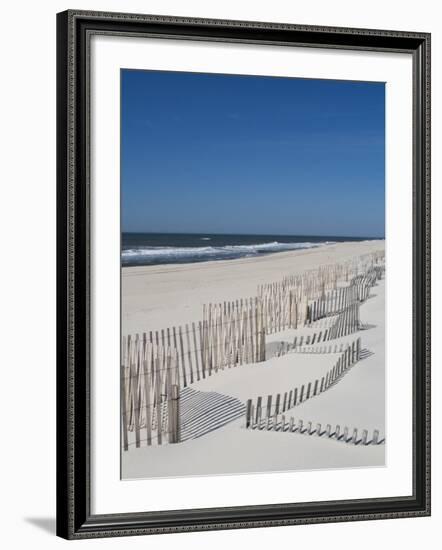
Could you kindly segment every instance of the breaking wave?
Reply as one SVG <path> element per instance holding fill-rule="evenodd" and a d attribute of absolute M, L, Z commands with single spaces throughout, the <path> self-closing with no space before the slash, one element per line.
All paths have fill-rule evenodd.
<path fill-rule="evenodd" d="M 129 248 L 122 251 L 122 257 L 123 265 L 150 265 L 168 263 L 185 263 L 240 258 L 293 250 L 306 249 L 319 247 L 334 243 L 335 241 L 286 243 L 275 241 L 273 242 L 245 245 L 229 245 L 217 247 L 212 246 L 192 247 L 170 247 L 142 246 L 134 248 Z"/>

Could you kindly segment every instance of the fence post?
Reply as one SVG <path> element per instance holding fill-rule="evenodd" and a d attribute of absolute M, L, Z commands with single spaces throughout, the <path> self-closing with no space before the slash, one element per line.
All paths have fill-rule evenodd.
<path fill-rule="evenodd" d="M 196 327 L 194 322 L 192 322 L 192 332 L 193 340 L 194 352 L 196 367 L 197 380 L 199 381 L 200 379 L 199 358 L 198 359 L 199 352 L 197 344 L 196 331 Z"/>
<path fill-rule="evenodd" d="M 199 321 L 198 325 L 199 329 L 200 343 L 200 347 L 201 367 L 202 377 L 205 378 L 205 348 L 204 327 L 204 320 L 203 322 Z"/>
<path fill-rule="evenodd" d="M 178 333 L 180 349 L 181 360 L 182 370 L 183 383 L 184 387 L 187 387 L 187 381 L 185 365 L 184 350 L 183 338 L 182 333 L 182 328 L 180 325 L 178 328 Z"/>
<path fill-rule="evenodd" d="M 271 414 L 272 396 L 273 395 L 268 395 L 267 402 L 267 410 L 266 414 L 267 418 L 270 418 Z"/>
<path fill-rule="evenodd" d="M 138 369 L 139 365 L 138 346 L 138 335 L 136 335 L 134 347 L 134 353 L 135 357 L 129 356 L 130 366 L 132 396 L 132 403 L 134 415 L 135 435 L 136 443 L 136 447 L 140 447 L 140 402 L 138 388 Z"/>
<path fill-rule="evenodd" d="M 260 395 L 257 400 L 256 413 L 255 423 L 260 427 L 261 423 L 262 409 L 262 398 Z"/>
<path fill-rule="evenodd" d="M 264 328 L 261 332 L 260 342 L 261 360 L 261 361 L 265 361 L 266 359 L 265 339 L 265 331 Z"/>
<path fill-rule="evenodd" d="M 375 445 L 377 445 L 379 440 L 379 432 L 378 430 L 374 430 L 373 435 L 372 443 Z"/>
<path fill-rule="evenodd" d="M 149 447 L 152 443 L 152 432 L 151 398 L 151 386 L 149 368 L 149 363 L 148 359 L 153 360 L 153 347 L 150 343 L 144 351 L 145 355 L 143 359 L 144 385 L 145 397 L 145 404 L 146 426 L 147 444 Z"/>
<path fill-rule="evenodd" d="M 362 435 L 361 442 L 363 445 L 367 445 L 368 432 L 367 430 L 363 430 Z"/>
<path fill-rule="evenodd" d="M 352 439 L 354 444 L 356 445 L 358 441 L 357 442 L 358 430 L 355 428 L 353 431 L 352 438 L 350 439 Z"/>
<path fill-rule="evenodd" d="M 285 392 L 284 395 L 282 410 L 282 412 L 285 412 L 286 411 L 287 403 L 287 392 Z"/>
<path fill-rule="evenodd" d="M 178 443 L 180 439 L 180 418 L 179 395 L 179 386 L 176 384 L 171 384 L 171 393 L 170 397 L 168 401 L 168 412 L 169 416 L 168 420 L 169 426 L 169 443 Z"/>
<path fill-rule="evenodd" d="M 317 395 L 318 385 L 319 382 L 316 378 L 313 392 L 314 397 L 315 396 Z"/>
<path fill-rule="evenodd" d="M 120 399 L 121 405 L 122 420 L 123 440 L 123 447 L 124 451 L 128 451 L 128 437 L 127 414 L 126 396 L 125 377 L 125 368 L 123 362 L 122 362 L 120 371 L 121 377 L 120 391 L 121 393 Z"/>
<path fill-rule="evenodd" d="M 251 423 L 251 416 L 252 400 L 250 399 L 247 400 L 246 411 L 246 428 L 249 428 Z"/>
<path fill-rule="evenodd" d="M 157 352 L 155 360 L 155 395 L 156 409 L 157 431 L 157 440 L 159 445 L 163 444 L 162 443 L 162 428 L 161 424 L 162 422 L 161 399 L 161 374 L 160 359 Z M 164 366 L 164 348 L 162 348 L 161 352 L 162 354 L 163 364 Z"/>
<path fill-rule="evenodd" d="M 281 397 L 279 393 L 278 393 L 276 397 L 275 409 L 275 413 L 278 414 L 279 414 L 280 397 Z"/>

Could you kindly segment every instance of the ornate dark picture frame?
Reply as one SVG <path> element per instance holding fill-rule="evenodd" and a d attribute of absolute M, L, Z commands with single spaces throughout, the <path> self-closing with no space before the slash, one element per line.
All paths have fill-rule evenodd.
<path fill-rule="evenodd" d="M 57 316 L 57 535 L 69 539 L 164 533 L 184 531 L 224 529 L 423 516 L 430 514 L 430 35 L 425 33 L 307 26 L 256 22 L 197 19 L 159 16 L 93 12 L 69 10 L 57 15 L 57 232 Z M 91 215 L 89 203 L 89 43 L 93 34 L 164 37 L 170 39 L 216 41 L 408 53 L 413 57 L 413 374 L 413 496 L 405 497 L 252 506 L 96 515 L 91 514 L 90 499 L 90 359 L 89 219 Z"/>

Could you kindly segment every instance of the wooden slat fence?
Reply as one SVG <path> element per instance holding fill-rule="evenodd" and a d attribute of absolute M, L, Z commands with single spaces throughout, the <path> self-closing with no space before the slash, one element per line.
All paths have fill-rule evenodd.
<path fill-rule="evenodd" d="M 357 275 L 351 280 L 349 286 L 345 287 L 341 287 L 335 290 L 331 290 L 324 295 L 310 303 L 307 310 L 307 322 L 311 323 L 323 318 L 340 313 L 350 306 L 356 303 L 361 303 L 367 300 L 369 296 L 371 288 L 379 278 L 380 270 L 376 269 L 370 269 L 368 273 L 364 275 Z"/>
<path fill-rule="evenodd" d="M 282 284 L 289 287 L 301 287 L 299 292 L 307 296 L 308 299 L 314 299 L 318 297 L 326 290 L 336 289 L 339 282 L 343 282 L 347 283 L 354 277 L 365 274 L 370 270 L 375 268 L 384 269 L 384 251 L 379 252 L 369 253 L 347 261 L 318 267 L 318 268 L 305 271 L 300 274 L 287 276 L 282 279 Z"/>
<path fill-rule="evenodd" d="M 361 302 L 367 299 L 370 289 L 381 276 L 384 268 L 382 264 L 374 266 L 374 262 L 380 262 L 381 258 L 374 254 L 370 254 L 354 261 L 326 266 L 297 275 L 286 277 L 281 281 L 258 286 L 258 295 L 262 303 L 265 334 L 277 333 L 288 328 L 295 329 L 309 324 L 330 315 L 336 315 L 357 301 Z"/>
<path fill-rule="evenodd" d="M 142 443 L 148 444 L 177 443 L 180 438 L 179 411 L 179 401 L 180 383 L 178 371 L 177 351 L 171 348 L 158 345 L 136 335 L 132 337 L 123 338 L 123 347 L 121 373 L 121 395 L 122 445 L 124 450 L 128 450 L 129 444 L 129 435 L 133 433 L 135 446 L 140 447 Z"/>
<path fill-rule="evenodd" d="M 177 326 L 133 336 L 132 340 L 137 337 L 152 346 L 170 348 L 176 351 L 177 366 L 181 387 L 186 387 L 221 370 L 239 365 L 265 360 L 265 336 L 262 326 L 262 315 L 257 298 L 250 300 L 240 300 L 236 302 L 219 304 L 211 304 L 204 306 L 203 320 L 197 323 L 193 322 L 182 326 Z"/>
<path fill-rule="evenodd" d="M 342 313 L 338 315 L 336 322 L 330 328 L 325 330 L 324 340 L 330 340 L 349 335 L 359 330 L 361 325 L 360 320 L 360 306 L 358 302 L 346 308 Z"/>
<path fill-rule="evenodd" d="M 265 360 L 265 353 L 264 312 L 260 300 L 256 297 L 217 304 L 210 304 L 203 306 L 203 319 L 200 330 L 201 354 L 201 359 L 204 371 L 210 375 L 214 371 L 239 365 L 263 361 Z"/>
<path fill-rule="evenodd" d="M 293 345 L 293 343 L 287 342 L 281 342 L 280 348 L 276 354 L 279 357 L 287 354 L 288 353 L 311 354 L 333 354 L 342 353 L 347 344 L 342 343 L 332 345 L 332 344 L 317 346 L 319 345 Z"/>
<path fill-rule="evenodd" d="M 246 405 L 246 427 L 249 427 L 252 422 L 259 423 L 264 418 L 270 418 L 299 405 L 307 400 L 316 396 L 326 391 L 340 379 L 353 365 L 359 361 L 361 354 L 361 339 L 360 337 L 355 340 L 346 346 L 343 352 L 338 359 L 333 368 L 328 371 L 326 375 L 321 378 L 295 388 L 285 392 L 267 396 L 267 400 L 265 404 L 261 395 L 256 400 L 248 399 Z"/>
<path fill-rule="evenodd" d="M 262 326 L 262 310 L 257 298 L 220 304 L 210 304 L 204 307 L 203 321 L 151 332 L 123 337 L 123 347 L 121 372 L 122 430 L 123 449 L 128 450 L 130 435 L 134 435 L 136 448 L 144 441 L 147 445 L 179 442 L 180 433 L 179 416 L 179 398 L 180 388 L 184 388 L 225 368 L 265 360 L 265 336 Z"/>
<path fill-rule="evenodd" d="M 308 306 L 306 324 L 309 324 L 325 317 L 338 314 L 342 312 L 351 305 L 359 301 L 358 296 L 358 289 L 356 285 L 351 284 L 349 287 L 342 287 L 335 290 L 328 291 L 325 295 L 311 302 Z"/>
<path fill-rule="evenodd" d="M 307 335 L 295 336 L 293 342 L 282 342 L 277 355 L 281 356 L 291 352 L 301 351 L 306 347 L 310 347 L 316 344 L 328 342 L 332 340 L 352 334 L 358 331 L 361 326 L 359 308 L 359 303 L 355 303 L 344 310 L 329 327 L 312 333 Z"/>
<path fill-rule="evenodd" d="M 379 430 L 375 429 L 370 437 L 367 429 L 359 430 L 356 428 L 351 429 L 345 425 L 342 429 L 338 423 L 333 429 L 331 424 L 327 424 L 324 430 L 321 423 L 317 423 L 314 425 L 311 421 L 307 422 L 301 419 L 295 420 L 294 416 L 288 417 L 284 414 L 276 414 L 271 417 L 263 419 L 259 422 L 251 421 L 247 427 L 252 430 L 267 431 L 275 431 L 321 437 L 349 444 L 360 445 L 376 445 L 385 444 L 385 438 L 380 436 Z"/>
<path fill-rule="evenodd" d="M 283 288 L 275 284 L 270 286 L 259 298 L 263 313 L 263 322 L 265 333 L 270 334 L 282 331 L 288 328 L 296 329 L 305 322 L 307 300 L 299 299 L 295 290 Z"/>

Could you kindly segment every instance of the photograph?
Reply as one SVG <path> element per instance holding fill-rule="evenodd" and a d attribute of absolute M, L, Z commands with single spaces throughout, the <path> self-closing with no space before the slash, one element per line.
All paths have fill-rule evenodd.
<path fill-rule="evenodd" d="M 385 259 L 385 82 L 148 70 L 120 68 L 121 315 L 120 445 L 121 480 L 384 467 L 388 442 L 386 431 L 385 292 L 388 270 Z"/>
<path fill-rule="evenodd" d="M 201 10 L 187 16 L 70 9 L 57 13 L 56 132 L 57 229 L 56 534 L 69 540 L 199 532 L 303 525 L 343 524 L 339 540 L 354 541 L 351 524 L 431 515 L 431 264 L 430 187 L 431 33 L 423 20 L 409 25 L 392 9 L 390 25 L 384 26 L 385 5 L 378 20 L 363 24 L 324 3 L 331 19 L 321 22 L 313 8 L 303 7 L 283 22 L 270 6 L 267 18 L 206 18 Z M 312 537 L 300 528 L 301 544 Z"/>

